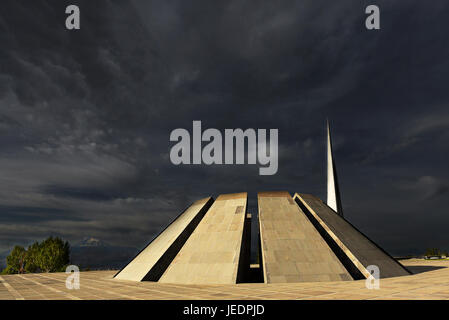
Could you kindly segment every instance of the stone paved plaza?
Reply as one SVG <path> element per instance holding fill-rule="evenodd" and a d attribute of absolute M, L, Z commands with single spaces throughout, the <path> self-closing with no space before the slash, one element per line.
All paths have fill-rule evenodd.
<path fill-rule="evenodd" d="M 412 275 L 381 280 L 380 289 L 376 290 L 366 289 L 364 280 L 354 281 L 296 283 L 282 284 L 249 284 L 227 285 L 187 285 L 147 282 L 135 282 L 111 279 L 117 271 L 98 271 L 82 272 L 80 276 L 80 290 L 69 290 L 65 288 L 66 273 L 11 275 L 0 275 L 0 299 L 39 300 L 67 299 L 71 300 L 112 299 L 162 299 L 166 300 L 179 299 L 230 299 L 234 300 L 245 299 L 299 299 L 303 300 L 330 299 L 401 299 L 440 299 L 449 300 L 449 260 L 437 260 L 433 261 L 419 260 L 405 260 L 400 261 L 415 274 Z"/>

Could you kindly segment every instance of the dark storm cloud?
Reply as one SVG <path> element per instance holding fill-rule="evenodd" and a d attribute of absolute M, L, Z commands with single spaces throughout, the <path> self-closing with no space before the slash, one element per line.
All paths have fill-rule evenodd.
<path fill-rule="evenodd" d="M 449 249 L 449 239 L 445 234 L 448 185 L 447 148 L 449 122 L 447 80 L 449 72 L 448 4 L 444 1 L 375 2 L 381 7 L 381 31 L 367 31 L 364 27 L 366 1 L 292 1 L 255 3 L 248 1 L 71 1 L 7 1 L 3 2 L 0 14 L 0 141 L 0 202 L 2 206 L 0 228 L 0 251 L 16 243 L 24 244 L 56 233 L 74 242 L 85 236 L 95 236 L 111 243 L 141 246 L 194 199 L 226 192 L 249 191 L 252 211 L 256 209 L 254 198 L 257 191 L 278 189 L 325 195 L 324 146 L 324 121 L 331 118 L 345 214 L 357 226 L 393 253 L 421 252 L 429 245 Z M 259 176 L 256 166 L 173 166 L 169 160 L 169 134 L 174 128 L 182 127 L 191 130 L 192 120 L 201 120 L 204 128 L 279 128 L 279 170 L 276 176 Z M 64 27 L 65 7 L 73 2 L 81 6 L 81 30 L 68 32 Z"/>
<path fill-rule="evenodd" d="M 53 216 L 63 217 L 69 215 L 70 211 L 66 210 L 53 208 L 31 207 L 7 206 L 0 206 L 0 222 L 8 222 L 12 220 L 19 222 L 25 222 L 31 223 L 42 222 L 47 219 L 51 220 Z"/>

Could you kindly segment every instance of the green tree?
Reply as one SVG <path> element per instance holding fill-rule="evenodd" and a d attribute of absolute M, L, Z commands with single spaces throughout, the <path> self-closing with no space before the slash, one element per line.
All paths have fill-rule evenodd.
<path fill-rule="evenodd" d="M 1 274 L 6 275 L 10 274 L 14 274 L 15 273 L 14 270 L 13 270 L 9 267 L 7 266 L 6 268 L 2 270 Z"/>
<path fill-rule="evenodd" d="M 441 255 L 441 251 L 437 248 L 428 248 L 426 251 L 425 255 L 428 256 L 439 256 Z"/>
<path fill-rule="evenodd" d="M 50 237 L 40 243 L 36 242 L 29 246 L 27 250 L 20 246 L 15 246 L 7 258 L 7 268 L 1 272 L 4 274 L 11 274 L 29 272 L 27 273 L 44 272 L 53 272 L 64 271 L 70 260 L 70 247 L 68 242 L 64 242 L 62 239 L 55 237 Z"/>
<path fill-rule="evenodd" d="M 6 274 L 20 273 L 24 273 L 24 269 L 26 257 L 26 250 L 21 246 L 15 246 L 11 252 L 6 258 L 7 266 L 5 270 L 3 270 L 3 273 Z"/>
<path fill-rule="evenodd" d="M 45 272 L 53 272 L 64 271 L 66 266 L 70 263 L 70 247 L 68 242 L 65 242 L 59 238 L 49 237 L 40 244 L 38 252 L 34 255 L 33 262 L 38 268 Z"/>
<path fill-rule="evenodd" d="M 40 269 L 38 263 L 38 257 L 40 253 L 41 247 L 41 245 L 37 242 L 36 242 L 29 246 L 27 250 L 27 254 L 25 264 L 25 271 L 28 273 L 35 273 L 40 271 Z"/>

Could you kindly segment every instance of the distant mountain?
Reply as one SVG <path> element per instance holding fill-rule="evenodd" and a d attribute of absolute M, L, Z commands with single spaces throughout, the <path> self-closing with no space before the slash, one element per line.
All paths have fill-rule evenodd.
<path fill-rule="evenodd" d="M 74 246 L 79 247 L 102 247 L 109 246 L 107 243 L 101 240 L 91 237 L 85 237 L 84 239 Z"/>
<path fill-rule="evenodd" d="M 136 255 L 139 249 L 133 247 L 119 246 L 114 246 L 96 238 L 88 237 L 83 239 L 78 243 L 71 247 L 71 263 L 78 266 L 82 270 L 90 269 L 91 270 L 120 269 Z"/>

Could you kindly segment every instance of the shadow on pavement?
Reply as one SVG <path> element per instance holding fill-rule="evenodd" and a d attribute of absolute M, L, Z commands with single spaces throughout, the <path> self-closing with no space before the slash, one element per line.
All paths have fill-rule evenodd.
<path fill-rule="evenodd" d="M 446 268 L 448 267 L 436 266 L 407 266 L 406 268 L 412 272 L 413 274 L 417 274 L 421 273 L 426 272 L 437 270 Z"/>

